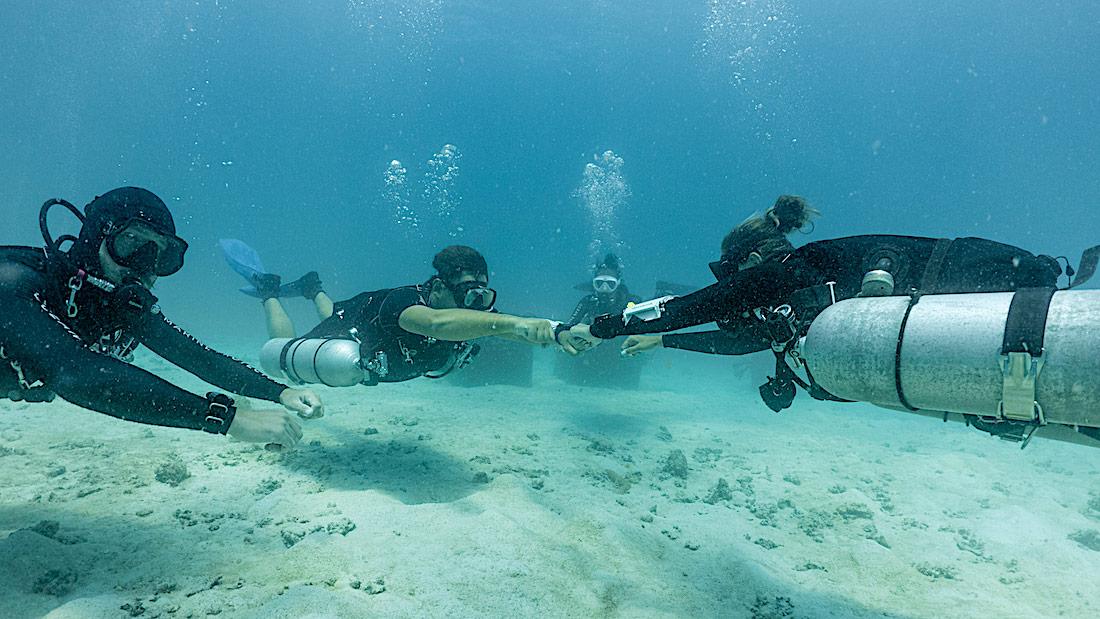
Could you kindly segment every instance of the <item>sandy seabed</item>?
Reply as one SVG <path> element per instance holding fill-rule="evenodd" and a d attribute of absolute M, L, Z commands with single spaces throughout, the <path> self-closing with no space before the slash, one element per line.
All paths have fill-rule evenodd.
<path fill-rule="evenodd" d="M 747 384 L 627 391 L 572 387 L 551 377 L 540 354 L 535 387 L 462 387 L 424 380 L 376 388 L 325 390 L 327 417 L 307 423 L 302 447 L 286 455 L 208 435 L 121 422 L 59 402 L 47 405 L 0 402 L 0 617 L 754 617 L 1100 617 L 1100 450 L 1037 440 L 1024 450 L 972 430 L 864 406 L 816 404 L 801 397 L 796 408 L 777 416 L 763 408 Z M 144 364 L 200 392 L 200 383 L 147 357 Z"/>

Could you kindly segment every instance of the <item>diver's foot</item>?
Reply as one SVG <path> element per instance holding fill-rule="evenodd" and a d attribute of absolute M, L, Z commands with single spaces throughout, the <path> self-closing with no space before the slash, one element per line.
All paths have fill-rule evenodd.
<path fill-rule="evenodd" d="M 323 285 L 316 271 L 311 271 L 302 276 L 298 281 L 301 287 L 302 296 L 308 300 L 313 300 L 319 293 L 323 292 Z"/>
<path fill-rule="evenodd" d="M 278 298 L 280 290 L 281 280 L 280 276 L 276 274 L 264 273 L 253 276 L 253 282 L 258 294 L 263 301 L 273 298 Z"/>

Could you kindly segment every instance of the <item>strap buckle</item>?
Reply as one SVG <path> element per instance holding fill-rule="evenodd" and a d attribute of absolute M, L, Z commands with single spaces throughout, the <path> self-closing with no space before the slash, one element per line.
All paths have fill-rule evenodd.
<path fill-rule="evenodd" d="M 226 424 L 231 412 L 231 407 L 235 405 L 234 401 L 226 395 L 211 392 L 207 394 L 208 406 L 205 422 L 221 426 Z"/>
<path fill-rule="evenodd" d="M 1002 398 L 998 405 L 998 418 L 1033 423 L 1040 425 L 1046 424 L 1043 410 L 1036 397 L 1036 380 L 1045 363 L 1042 355 L 1034 356 L 1026 352 L 1009 352 L 1002 355 L 1000 361 L 1003 379 Z"/>

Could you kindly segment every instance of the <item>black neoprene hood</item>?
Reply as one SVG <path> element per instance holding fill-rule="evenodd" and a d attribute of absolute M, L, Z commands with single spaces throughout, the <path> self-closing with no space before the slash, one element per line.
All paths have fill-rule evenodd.
<path fill-rule="evenodd" d="M 139 220 L 147 223 L 160 233 L 172 236 L 176 236 L 176 229 L 172 215 L 163 201 L 153 193 L 145 189 L 136 187 L 122 187 L 111 190 L 96 198 L 85 207 L 85 221 L 81 229 L 78 241 L 73 249 L 76 258 L 83 264 L 95 264 L 98 260 L 98 253 L 101 243 L 111 230 L 127 221 Z"/>

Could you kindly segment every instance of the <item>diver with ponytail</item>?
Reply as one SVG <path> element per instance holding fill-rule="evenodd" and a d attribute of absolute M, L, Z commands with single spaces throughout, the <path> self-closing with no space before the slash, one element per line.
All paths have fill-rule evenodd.
<path fill-rule="evenodd" d="M 806 231 L 819 212 L 799 196 L 783 195 L 765 212 L 746 219 L 725 236 L 721 245 L 722 257 L 709 265 L 718 282 L 682 297 L 665 297 L 637 305 L 619 314 L 606 314 L 595 319 L 586 334 L 603 340 L 626 335 L 624 354 L 636 354 L 656 347 L 677 348 L 711 354 L 740 355 L 774 348 L 793 332 L 805 327 L 827 306 L 839 300 L 861 296 L 873 296 L 1011 291 L 1026 287 L 1055 286 L 1062 269 L 1054 258 L 1035 255 L 1020 248 L 981 238 L 942 239 L 893 235 L 864 235 L 812 242 L 795 249 L 789 238 L 797 231 Z M 648 337 L 641 334 L 662 333 L 715 322 L 719 330 Z"/>

